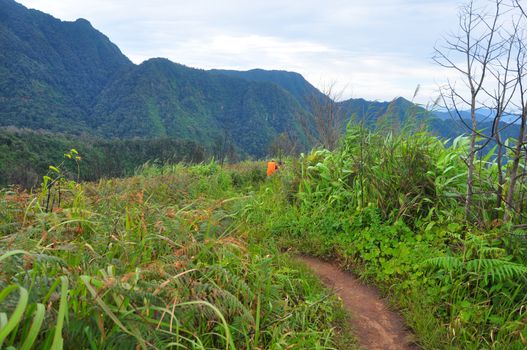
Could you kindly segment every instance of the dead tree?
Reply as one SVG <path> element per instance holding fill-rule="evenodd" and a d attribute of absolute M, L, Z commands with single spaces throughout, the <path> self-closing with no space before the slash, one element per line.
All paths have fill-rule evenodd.
<path fill-rule="evenodd" d="M 527 18 L 527 7 L 524 6 L 520 0 L 514 0 L 513 2 L 513 6 L 519 9 L 524 18 Z"/>
<path fill-rule="evenodd" d="M 522 159 L 525 155 L 525 135 L 527 120 L 527 44 L 526 38 L 522 35 L 516 41 L 517 46 L 516 51 L 516 70 L 519 90 L 518 94 L 520 114 L 519 120 L 520 126 L 518 135 L 513 152 L 509 174 L 510 180 L 506 200 L 507 209 L 504 216 L 504 221 L 508 221 L 509 219 L 513 219 L 518 210 L 518 205 L 514 199 L 518 179 L 522 176 L 519 173 L 519 165 Z M 527 15 L 522 11 L 523 18 L 527 19 Z"/>
<path fill-rule="evenodd" d="M 342 134 L 344 129 L 344 123 L 340 109 L 337 101 L 342 97 L 342 91 L 337 91 L 333 83 L 322 89 L 322 94 L 314 94 L 309 97 L 309 106 L 306 105 L 308 112 L 299 115 L 299 122 L 310 143 L 321 146 L 329 150 L 335 149 Z"/>
<path fill-rule="evenodd" d="M 269 155 L 277 157 L 280 162 L 286 156 L 291 156 L 295 155 L 299 153 L 298 145 L 294 137 L 292 137 L 288 132 L 282 132 L 273 139 L 269 145 L 268 150 Z"/>
<path fill-rule="evenodd" d="M 468 221 L 471 217 L 471 209 L 474 191 L 474 162 L 476 154 L 476 145 L 478 136 L 477 111 L 480 104 L 479 98 L 487 79 L 489 69 L 500 53 L 501 45 L 498 39 L 499 22 L 502 12 L 502 0 L 495 0 L 495 11 L 491 14 L 484 13 L 475 7 L 474 1 L 471 1 L 461 9 L 459 17 L 459 33 L 448 37 L 444 46 L 435 48 L 434 60 L 441 66 L 456 71 L 459 75 L 467 92 L 450 82 L 442 91 L 443 102 L 451 114 L 459 118 L 469 130 L 470 134 L 469 152 L 466 160 L 467 166 L 467 188 L 465 198 L 465 217 Z M 465 123 L 461 111 L 468 106 L 470 113 L 470 124 Z"/>
<path fill-rule="evenodd" d="M 492 66 L 489 71 L 495 83 L 495 86 L 485 87 L 484 90 L 491 100 L 491 104 L 487 107 L 493 112 L 493 118 L 492 129 L 490 137 L 496 142 L 497 152 L 496 158 L 498 183 L 496 187 L 496 208 L 501 208 L 504 201 L 504 189 L 505 183 L 504 164 L 503 159 L 506 148 L 501 137 L 501 131 L 510 125 L 502 123 L 502 119 L 505 113 L 509 112 L 518 88 L 518 78 L 514 67 L 515 55 L 514 53 L 517 46 L 518 22 L 515 22 L 512 32 L 508 32 L 501 34 L 503 42 L 502 53 L 497 59 L 496 64 Z M 496 211 L 496 219 L 498 217 Z"/>

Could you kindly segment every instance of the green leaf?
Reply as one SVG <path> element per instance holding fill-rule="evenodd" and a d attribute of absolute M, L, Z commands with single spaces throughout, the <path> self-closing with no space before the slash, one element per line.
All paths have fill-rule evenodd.
<path fill-rule="evenodd" d="M 97 303 L 102 309 L 108 317 L 110 317 L 117 326 L 126 333 L 136 338 L 140 343 L 142 348 L 146 350 L 146 344 L 144 340 L 139 333 L 135 334 L 131 331 L 127 329 L 125 325 L 124 325 L 110 308 L 101 298 L 98 293 L 93 287 L 90 282 L 94 279 L 90 276 L 83 275 L 80 278 L 94 298 Z"/>
<path fill-rule="evenodd" d="M 16 307 L 12 314 L 7 323 L 0 331 L 0 349 L 3 343 L 6 338 L 10 333 L 19 323 L 22 318 L 27 305 L 28 299 L 28 293 L 26 289 L 15 285 L 11 285 L 0 292 L 0 303 L 10 294 L 15 290 L 18 289 L 20 294 L 18 302 Z"/>
<path fill-rule="evenodd" d="M 57 318 L 57 322 L 54 335 L 53 342 L 51 346 L 51 350 L 63 350 L 63 343 L 62 330 L 67 310 L 68 285 L 68 281 L 67 277 L 63 276 L 61 278 L 61 295 L 58 314 Z"/>
<path fill-rule="evenodd" d="M 33 321 L 27 336 L 24 342 L 20 348 L 20 350 L 30 350 L 38 335 L 42 325 L 44 319 L 45 313 L 45 305 L 38 303 L 36 306 L 35 317 L 34 315 Z"/>
<path fill-rule="evenodd" d="M 0 257 L 0 262 L 3 260 L 7 259 L 9 257 L 20 254 L 25 254 L 29 255 L 30 254 L 26 251 L 22 250 L 14 250 L 6 253 L 1 256 Z M 0 300 L 1 302 L 1 298 Z"/>

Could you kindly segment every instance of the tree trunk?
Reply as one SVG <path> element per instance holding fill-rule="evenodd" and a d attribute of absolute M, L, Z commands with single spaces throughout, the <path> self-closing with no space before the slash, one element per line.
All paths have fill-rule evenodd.
<path fill-rule="evenodd" d="M 518 177 L 518 169 L 522 154 L 521 155 L 522 148 L 524 141 L 524 137 L 527 118 L 527 107 L 526 105 L 522 112 L 520 130 L 516 146 L 514 152 L 514 157 L 513 157 L 510 175 L 510 182 L 506 202 L 507 207 L 504 216 L 504 221 L 513 220 L 516 212 L 516 206 L 514 201 L 514 197 L 515 189 Z"/>
<path fill-rule="evenodd" d="M 471 104 L 471 113 L 472 131 L 470 139 L 469 151 L 469 155 L 467 163 L 468 168 L 467 179 L 467 190 L 465 200 L 465 220 L 470 220 L 471 209 L 473 197 L 473 187 L 474 167 L 475 149 L 477 134 L 476 106 L 475 94 L 473 93 Z"/>
<path fill-rule="evenodd" d="M 498 186 L 496 192 L 496 208 L 501 208 L 503 201 L 503 186 L 505 181 L 503 174 L 503 146 L 501 141 L 501 137 L 499 129 L 500 127 L 501 113 L 499 112 L 495 119 L 494 127 L 495 133 L 495 138 L 498 149 L 497 158 L 496 158 L 498 174 Z M 497 220 L 500 213 L 496 212 L 496 218 Z"/>

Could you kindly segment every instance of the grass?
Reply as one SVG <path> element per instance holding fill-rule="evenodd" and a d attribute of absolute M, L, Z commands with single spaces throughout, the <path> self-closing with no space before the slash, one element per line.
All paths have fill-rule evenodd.
<path fill-rule="evenodd" d="M 54 349 L 77 347 L 95 349 L 150 349 L 173 348 L 202 349 L 332 349 L 353 344 L 338 300 L 326 291 L 309 272 L 280 252 L 272 242 L 257 242 L 252 239 L 240 218 L 254 192 L 264 180 L 262 163 L 246 163 L 222 168 L 213 163 L 187 167 L 180 165 L 160 167 L 149 166 L 139 170 L 133 178 L 104 180 L 94 183 L 61 182 L 60 204 L 56 200 L 47 211 L 44 204 L 59 191 L 58 185 L 49 189 L 53 194 L 29 193 L 13 188 L 0 192 L 0 338 L 4 347 Z"/>
<path fill-rule="evenodd" d="M 355 349 L 340 302 L 319 284 L 316 278 L 290 258 L 290 253 L 305 253 L 340 262 L 343 268 L 351 268 L 364 280 L 376 284 L 403 315 L 424 349 L 524 349 L 527 344 L 526 307 L 527 269 L 523 230 L 501 223 L 492 193 L 497 171 L 490 154 L 477 161 L 478 175 L 475 184 L 474 213 L 479 220 L 470 223 L 464 219 L 463 198 L 466 189 L 465 140 L 457 139 L 448 146 L 425 133 L 409 134 L 371 132 L 351 126 L 337 151 L 316 150 L 298 160 L 291 159 L 279 173 L 265 180 L 265 164 L 248 162 L 222 167 L 214 163 L 196 165 L 144 166 L 133 177 L 80 184 L 60 178 L 60 168 L 47 182 L 55 184 L 33 194 L 12 188 L 0 191 L 0 339 L 5 347 L 54 349 L 79 346 L 92 349 L 165 348 L 214 349 Z M 522 198 L 527 185 L 520 183 L 518 198 Z"/>

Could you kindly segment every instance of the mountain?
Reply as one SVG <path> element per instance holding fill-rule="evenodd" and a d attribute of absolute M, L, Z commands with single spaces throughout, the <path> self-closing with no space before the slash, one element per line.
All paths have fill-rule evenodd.
<path fill-rule="evenodd" d="M 353 119 L 357 122 L 362 122 L 370 128 L 388 126 L 399 128 L 410 123 L 419 128 L 426 125 L 427 129 L 431 132 L 439 136 L 446 138 L 451 138 L 460 135 L 460 129 L 458 125 L 437 117 L 435 113 L 431 112 L 416 104 L 401 97 L 389 102 L 369 101 L 360 98 L 343 101 L 338 103 L 337 105 L 345 120 Z"/>
<path fill-rule="evenodd" d="M 133 65 L 107 37 L 93 28 L 88 21 L 81 19 L 74 22 L 63 22 L 39 11 L 28 9 L 11 0 L 0 0 L 0 125 L 10 125 L 22 127 L 74 132 L 87 129 L 88 111 L 101 90 L 116 76 Z"/>
<path fill-rule="evenodd" d="M 215 74 L 173 63 L 167 59 L 158 58 L 148 60 L 116 79 L 101 92 L 91 118 L 93 129 L 104 136 L 131 137 L 153 137 L 166 136 L 196 140 L 210 146 L 220 138 L 227 137 L 239 149 L 251 155 L 262 156 L 266 155 L 268 143 L 279 133 L 288 130 L 301 137 L 301 131 L 296 122 L 295 116 L 301 109 L 300 105 L 291 95 L 274 84 L 263 82 L 254 82 L 219 74 Z"/>
<path fill-rule="evenodd" d="M 401 123 L 411 117 L 416 117 L 421 118 L 429 114 L 425 109 L 401 97 L 399 97 L 389 102 L 368 101 L 361 98 L 351 99 L 336 103 L 341 112 L 348 119 L 352 117 L 359 121 L 364 121 L 366 125 L 373 125 L 380 119 L 384 117 L 388 117 L 394 121 Z"/>
<path fill-rule="evenodd" d="M 453 117 L 444 112 L 430 111 L 401 97 L 389 102 L 368 101 L 363 99 L 352 99 L 337 103 L 344 120 L 352 119 L 358 122 L 363 121 L 367 127 L 380 127 L 388 125 L 399 127 L 406 125 L 412 124 L 418 128 L 426 126 L 426 129 L 432 133 L 444 139 L 453 139 L 463 134 L 469 135 L 470 115 L 468 112 L 461 112 L 461 118 Z M 519 131 L 519 125 L 510 123 L 511 118 L 504 118 L 500 125 L 502 139 L 513 138 L 517 138 Z M 492 118 L 489 118 L 490 112 L 484 116 L 481 112 L 478 116 L 478 130 L 484 135 L 492 135 L 493 125 Z M 490 141 L 484 149 L 488 151 L 495 145 L 495 141 Z"/>
<path fill-rule="evenodd" d="M 438 111 L 434 112 L 435 116 L 441 119 L 446 120 L 450 120 L 453 118 L 459 118 L 459 116 L 464 119 L 469 120 L 471 119 L 471 115 L 470 111 L 464 110 L 459 111 L 459 115 L 457 115 L 453 110 L 452 113 L 445 111 Z M 483 123 L 492 121 L 495 115 L 495 110 L 490 109 L 486 108 L 479 108 L 476 113 L 476 118 L 478 122 L 483 122 Z M 504 113 L 500 119 L 506 123 L 519 124 L 519 116 L 514 114 Z"/>
<path fill-rule="evenodd" d="M 244 79 L 248 81 L 273 83 L 291 94 L 299 103 L 302 106 L 308 107 L 312 102 L 312 98 L 322 99 L 326 96 L 306 80 L 303 76 L 298 73 L 294 72 L 275 70 L 270 70 L 254 69 L 246 71 L 224 70 L 215 69 L 210 71 L 210 72 Z"/>
<path fill-rule="evenodd" d="M 153 58 L 138 65 L 134 64 L 105 36 L 83 19 L 66 23 L 42 12 L 28 9 L 12 0 L 0 0 L 0 127 L 13 127 L 108 139 L 181 139 L 194 141 L 205 147 L 210 154 L 217 154 L 218 149 L 228 149 L 239 154 L 262 157 L 267 154 L 269 146 L 278 135 L 285 132 L 303 148 L 311 147 L 299 120 L 311 121 L 317 104 L 324 105 L 331 101 L 298 73 L 257 69 L 246 71 L 193 69 L 162 58 Z M 430 113 L 409 101 L 399 98 L 391 102 L 373 102 L 362 99 L 352 99 L 336 103 L 345 122 L 353 116 L 372 127 L 383 122 L 401 124 L 412 118 L 427 119 Z M 444 136 L 459 135 L 461 129 L 449 121 L 439 118 L 429 121 L 432 131 Z"/>
<path fill-rule="evenodd" d="M 364 121 L 366 126 L 375 127 L 382 123 L 396 124 L 400 126 L 413 119 L 419 122 L 425 120 L 431 132 L 446 138 L 451 138 L 460 135 L 460 130 L 464 130 L 460 121 L 454 123 L 450 120 L 445 120 L 444 116 L 428 110 L 399 96 L 392 101 L 381 102 L 377 101 L 370 101 L 360 98 L 354 98 L 334 103 L 341 116 L 344 125 L 351 119 L 358 121 Z M 299 74 L 294 72 L 272 70 L 268 71 L 260 69 L 255 69 L 247 71 L 223 70 L 216 69 L 209 72 L 241 78 L 250 81 L 268 82 L 275 84 L 289 93 L 295 98 L 305 111 L 312 111 L 313 104 L 323 105 L 328 102 L 328 98 Z M 487 129 L 488 120 L 482 124 Z"/>
<path fill-rule="evenodd" d="M 269 142 L 278 134 L 286 130 L 303 140 L 303 136 L 295 117 L 302 108 L 295 96 L 274 83 L 263 79 L 249 80 L 231 75 L 190 68 L 160 58 L 148 60 L 136 66 L 104 35 L 92 27 L 88 21 L 81 19 L 74 22 L 64 22 L 36 10 L 30 10 L 11 0 L 0 0 L 0 121 L 0 125 L 115 138 L 145 138 L 166 137 L 190 139 L 211 147 L 215 144 L 227 142 L 239 152 L 259 157 L 266 154 Z M 297 73 L 296 96 L 300 98 L 305 81 Z M 283 82 L 293 88 L 294 83 L 285 78 Z"/>

